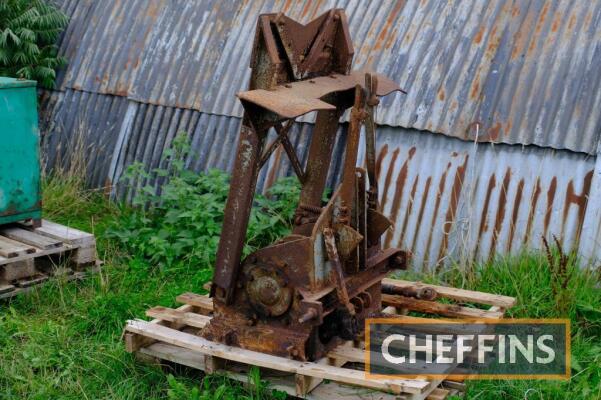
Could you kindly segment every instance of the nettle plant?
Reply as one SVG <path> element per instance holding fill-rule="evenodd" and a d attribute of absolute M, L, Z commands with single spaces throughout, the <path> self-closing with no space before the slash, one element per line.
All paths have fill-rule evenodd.
<path fill-rule="evenodd" d="M 56 78 L 56 70 L 66 64 L 66 59 L 58 55 L 58 50 L 56 42 L 60 34 L 68 23 L 68 17 L 50 2 L 43 0 L 0 0 L 0 76 L 8 76 L 38 81 L 41 86 L 52 88 Z"/>
<path fill-rule="evenodd" d="M 192 155 L 186 133 L 181 133 L 174 140 L 171 147 L 164 152 L 160 168 L 148 171 L 142 163 L 131 164 L 120 183 L 126 184 L 131 194 L 133 209 L 125 209 L 118 224 L 110 229 L 109 235 L 121 242 L 132 256 L 145 259 L 160 267 L 191 265 L 198 267 L 211 267 L 214 263 L 223 221 L 224 208 L 229 189 L 229 176 L 222 171 L 212 170 L 206 173 L 197 173 L 186 169 L 186 160 Z M 295 177 L 280 179 L 271 187 L 266 195 L 256 194 L 248 226 L 245 254 L 273 242 L 289 233 L 301 186 Z"/>

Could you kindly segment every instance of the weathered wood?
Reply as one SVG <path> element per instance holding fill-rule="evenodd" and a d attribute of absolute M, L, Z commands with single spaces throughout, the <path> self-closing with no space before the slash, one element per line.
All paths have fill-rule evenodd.
<path fill-rule="evenodd" d="M 46 281 L 49 276 L 68 275 L 76 275 L 71 279 L 79 279 L 78 272 L 87 273 L 98 270 L 100 263 L 97 259 L 94 235 L 45 220 L 42 228 L 34 228 L 23 223 L 2 227 L 0 231 L 4 236 L 0 236 L 0 284 L 6 285 L 16 281 L 13 291 L 6 289 L 0 293 L 0 298 L 7 298 L 25 292 L 32 286 Z"/>
<path fill-rule="evenodd" d="M 205 368 L 204 370 L 206 374 L 213 374 L 217 373 L 221 370 L 223 370 L 225 364 L 225 360 L 214 356 L 206 355 L 205 353 L 204 358 L 204 364 Z"/>
<path fill-rule="evenodd" d="M 434 314 L 450 317 L 479 318 L 492 318 L 490 319 L 500 318 L 503 316 L 503 312 L 477 309 L 465 307 L 453 304 L 445 304 L 432 301 L 421 300 L 402 296 L 383 294 L 382 297 L 382 304 L 386 306 L 393 306 L 399 308 L 407 307 L 412 311 Z"/>
<path fill-rule="evenodd" d="M 62 240 L 48 237 L 35 232 L 17 227 L 8 227 L 0 230 L 0 235 L 4 236 L 22 243 L 46 250 L 52 248 L 61 247 L 63 243 Z"/>
<path fill-rule="evenodd" d="M 129 334 L 124 331 L 125 347 L 126 351 L 132 353 L 138 351 L 143 348 L 151 345 L 157 342 L 155 339 L 141 335 Z M 158 318 L 154 318 L 150 323 L 159 325 L 176 324 L 169 321 L 162 319 Z M 194 310 L 194 306 L 190 305 L 183 305 L 175 310 L 183 312 L 188 312 Z M 183 326 L 181 324 L 177 324 L 177 329 Z"/>
<path fill-rule="evenodd" d="M 156 318 L 150 323 L 143 321 L 129 321 L 125 330 L 125 340 L 128 351 L 137 351 L 166 360 L 201 369 L 208 373 L 225 372 L 231 377 L 246 382 L 249 365 L 255 365 L 262 368 L 263 377 L 288 394 L 306 398 L 333 399 L 345 395 L 352 399 L 361 398 L 367 391 L 377 390 L 371 393 L 381 399 L 401 398 L 415 400 L 429 399 L 434 400 L 443 399 L 464 387 L 461 383 L 441 379 L 420 379 L 427 374 L 427 366 L 416 366 L 415 371 L 406 371 L 411 376 L 406 379 L 367 379 L 362 371 L 341 367 L 348 362 L 361 364 L 366 360 L 362 342 L 348 342 L 331 351 L 328 356 L 315 362 L 303 362 L 233 347 L 207 340 L 194 334 L 196 329 L 201 329 L 210 321 L 213 310 L 213 303 L 211 297 L 188 293 L 177 296 L 177 301 L 186 305 L 176 309 L 157 307 L 148 310 L 147 315 Z M 483 293 L 444 288 L 439 297 L 459 301 L 486 304 L 494 302 L 498 304 L 485 310 L 394 295 L 383 295 L 383 314 L 408 325 L 421 324 L 425 327 L 432 325 L 434 331 L 433 319 L 397 314 L 398 310 L 414 311 L 460 319 L 436 320 L 440 322 L 460 321 L 464 318 L 502 318 L 507 304 L 515 304 L 515 299 Z M 457 322 L 457 334 L 464 332 L 468 328 Z M 279 371 L 280 376 L 269 377 L 270 370 Z M 403 285 L 408 283 L 419 287 L 419 283 L 399 281 Z M 324 379 L 335 381 L 327 385 L 321 384 Z M 349 388 L 346 384 L 360 386 L 360 389 Z M 181 331 L 185 326 L 192 330 Z M 284 377 L 281 372 L 291 373 Z M 458 390 L 450 386 L 459 385 Z M 383 392 L 396 393 L 390 395 Z M 358 389 L 363 395 L 357 394 Z"/>
<path fill-rule="evenodd" d="M 6 265 L 0 266 L 0 281 L 10 282 L 32 276 L 37 273 L 33 258 L 28 259 L 14 262 Z"/>
<path fill-rule="evenodd" d="M 366 399 L 379 400 L 419 399 L 424 394 L 416 395 L 405 394 L 401 396 L 393 394 L 388 394 L 380 391 L 341 384 L 332 381 L 327 384 L 321 384 L 301 398 L 309 400 L 337 400 L 341 399 L 356 400 Z M 158 342 L 145 348 L 141 348 L 139 352 L 155 358 L 176 363 L 185 366 L 207 372 L 204 362 L 204 355 L 199 352 L 192 352 L 187 349 L 170 344 Z M 262 379 L 267 379 L 270 383 L 270 388 L 285 392 L 291 396 L 298 396 L 295 379 L 299 375 L 295 375 L 293 380 L 288 376 L 283 376 L 270 374 L 270 370 L 262 370 Z M 247 373 L 243 371 L 238 372 L 228 369 L 217 370 L 216 373 L 226 373 L 229 378 L 239 381 L 246 385 L 249 382 Z"/>
<path fill-rule="evenodd" d="M 211 317 L 195 313 L 158 306 L 147 310 L 146 315 L 153 318 L 166 321 L 198 328 L 204 328 L 210 321 Z"/>
<path fill-rule="evenodd" d="M 35 233 L 65 242 L 72 245 L 82 246 L 90 244 L 95 242 L 95 238 L 93 234 L 81 231 L 77 229 L 52 222 L 53 221 L 43 220 L 41 227 L 34 230 Z"/>
<path fill-rule="evenodd" d="M 513 307 L 516 303 L 517 300 L 513 297 L 506 296 L 449 287 L 426 284 L 419 282 L 414 282 L 387 278 L 383 280 L 383 284 L 393 285 L 400 288 L 412 288 L 417 289 L 425 287 L 433 288 L 438 294 L 440 298 L 445 298 L 463 302 L 470 302 L 506 308 Z"/>
<path fill-rule="evenodd" d="M 235 348 L 218 343 L 212 342 L 200 337 L 143 321 L 128 321 L 125 331 L 142 335 L 171 344 L 210 355 L 246 364 L 325 379 L 333 380 L 339 382 L 396 393 L 421 393 L 429 387 L 430 383 L 424 380 L 386 379 L 376 380 L 366 379 L 364 372 L 293 360 L 239 348 Z"/>
<path fill-rule="evenodd" d="M 7 258 L 14 258 L 20 256 L 31 254 L 36 252 L 36 249 L 34 247 L 24 244 L 3 236 L 0 236 L 0 256 Z"/>
<path fill-rule="evenodd" d="M 4 291 L 0 290 L 0 300 L 9 298 L 17 295 L 26 293 L 32 290 L 48 281 L 47 279 L 43 279 L 30 286 L 20 287 L 12 285 L 13 289 Z M 72 274 L 64 277 L 67 281 L 80 280 L 86 277 L 91 273 L 97 273 L 100 269 L 100 265 L 95 267 L 91 267 L 84 271 L 79 271 Z"/>
<path fill-rule="evenodd" d="M 436 388 L 426 398 L 428 400 L 442 400 L 446 399 L 450 392 L 449 390 L 444 389 Z"/>
<path fill-rule="evenodd" d="M 0 295 L 12 292 L 15 288 L 15 286 L 14 285 L 3 283 L 5 284 L 0 284 Z"/>
<path fill-rule="evenodd" d="M 16 285 L 19 287 L 23 288 L 27 288 L 44 282 L 48 280 L 48 276 L 43 274 L 37 274 L 35 275 L 30 277 L 17 280 Z"/>
<path fill-rule="evenodd" d="M 190 293 L 185 293 L 176 297 L 176 302 L 180 303 L 192 305 L 199 308 L 202 313 L 208 314 L 213 312 L 213 299 L 207 296 Z"/>

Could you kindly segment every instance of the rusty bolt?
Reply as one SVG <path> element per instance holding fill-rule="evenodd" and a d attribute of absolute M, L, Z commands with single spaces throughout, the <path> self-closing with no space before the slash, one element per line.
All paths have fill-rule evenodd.
<path fill-rule="evenodd" d="M 313 308 L 311 308 L 305 312 L 298 320 L 299 323 L 302 324 L 308 321 L 317 317 L 317 311 Z"/>
<path fill-rule="evenodd" d="M 405 261 L 405 257 L 401 256 L 402 255 L 398 255 L 394 257 L 393 262 L 395 266 L 399 267 L 404 265 Z"/>

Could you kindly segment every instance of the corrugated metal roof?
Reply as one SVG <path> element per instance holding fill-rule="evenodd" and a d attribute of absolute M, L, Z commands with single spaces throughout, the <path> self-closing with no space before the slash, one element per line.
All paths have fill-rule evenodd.
<path fill-rule="evenodd" d="M 398 132 L 399 128 L 384 127 L 379 130 L 378 161 L 380 168 L 379 182 L 384 213 L 394 221 L 394 229 L 385 236 L 385 244 L 411 250 L 414 255 L 414 265 L 425 270 L 442 265 L 448 260 L 486 260 L 497 254 L 515 254 L 524 250 L 542 248 L 542 238 L 556 236 L 567 251 L 578 248 L 595 166 L 595 158 L 570 152 L 560 152 L 550 149 L 501 145 L 493 146 L 484 144 L 476 145 L 455 139 L 409 130 Z"/>
<path fill-rule="evenodd" d="M 127 98 L 70 90 L 63 92 L 45 92 L 41 99 L 40 110 L 42 141 L 44 149 L 44 164 L 48 166 L 68 168 L 74 162 L 82 162 L 86 168 L 87 180 L 88 184 L 93 187 L 104 187 L 107 183 L 107 171 L 112 159 L 117 140 L 127 108 L 128 102 Z"/>
<path fill-rule="evenodd" d="M 260 13 L 282 11 L 299 20 L 308 21 L 333 6 L 346 9 L 356 52 L 355 67 L 371 66 L 393 78 L 409 91 L 408 96 L 394 95 L 384 101 L 378 116 L 378 123 L 435 132 L 466 139 L 510 143 L 530 144 L 589 153 L 594 153 L 601 130 L 601 10 L 601 2 L 560 0 L 510 1 L 386 1 L 332 0 L 299 2 L 279 0 L 227 1 L 153 0 L 108 0 L 99 2 L 88 0 L 63 0 L 63 5 L 73 17 L 61 51 L 72 60 L 61 87 L 128 97 L 142 103 L 193 109 L 206 113 L 240 117 L 242 110 L 234 93 L 246 89 L 249 76 L 248 65 L 256 19 Z"/>

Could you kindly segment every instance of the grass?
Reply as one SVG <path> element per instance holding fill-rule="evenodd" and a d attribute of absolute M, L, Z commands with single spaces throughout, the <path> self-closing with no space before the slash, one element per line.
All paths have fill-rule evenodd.
<path fill-rule="evenodd" d="M 112 226 L 123 218 L 124 208 L 106 200 L 102 193 L 83 190 L 81 180 L 58 177 L 46 179 L 44 187 L 45 215 L 53 220 L 96 233 L 100 255 L 106 262 L 103 272 L 80 283 L 53 282 L 26 295 L 0 304 L 0 399 L 217 399 L 240 398 L 257 399 L 280 394 L 271 392 L 267 384 L 262 382 L 259 390 L 250 390 L 221 376 L 202 380 L 199 374 L 189 372 L 179 373 L 136 362 L 133 356 L 125 352 L 120 339 L 125 320 L 133 318 L 142 318 L 146 309 L 155 305 L 174 306 L 174 297 L 185 291 L 200 292 L 203 283 L 211 278 L 211 266 L 177 262 L 161 268 L 151 268 L 145 258 L 130 254 L 109 235 Z M 579 271 L 576 260 L 571 259 L 565 273 L 559 274 L 553 265 L 555 258 L 548 259 L 544 254 L 525 254 L 519 257 L 501 259 L 466 270 L 456 267 L 441 275 L 416 277 L 425 281 L 444 282 L 467 288 L 516 296 L 520 302 L 509 314 L 514 317 L 570 317 L 573 325 L 574 376 L 568 382 L 542 381 L 485 381 L 468 383 L 467 399 L 601 399 L 601 293 L 596 286 L 599 276 Z M 260 378 L 254 371 L 251 379 L 259 384 Z"/>

